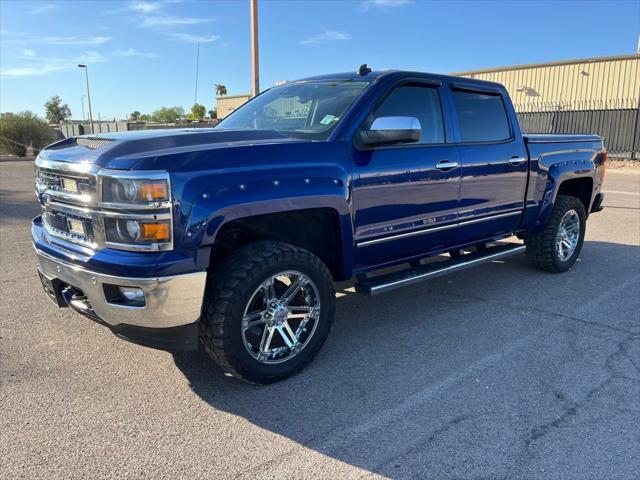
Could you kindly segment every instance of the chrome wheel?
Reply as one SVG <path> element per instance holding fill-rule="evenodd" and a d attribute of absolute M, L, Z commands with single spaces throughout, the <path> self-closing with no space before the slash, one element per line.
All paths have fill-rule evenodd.
<path fill-rule="evenodd" d="M 560 261 L 567 261 L 574 253 L 579 242 L 580 236 L 580 219 L 578 214 L 574 209 L 566 211 L 560 222 L 556 236 L 556 248 Z"/>
<path fill-rule="evenodd" d="M 245 347 L 252 357 L 262 363 L 269 364 L 279 363 L 289 360 L 299 354 L 308 344 L 316 330 L 320 314 L 320 295 L 314 282 L 306 275 L 298 271 L 290 271 L 280 272 L 267 278 L 252 294 L 243 312 L 242 325 L 242 339 Z"/>

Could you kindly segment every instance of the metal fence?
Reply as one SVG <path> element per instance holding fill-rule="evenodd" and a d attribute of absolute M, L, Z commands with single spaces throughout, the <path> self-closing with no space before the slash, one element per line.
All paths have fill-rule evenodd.
<path fill-rule="evenodd" d="M 131 131 L 136 130 L 161 129 L 191 128 L 211 128 L 217 125 L 218 120 L 211 120 L 209 121 L 197 121 L 180 123 L 158 124 L 160 123 L 131 122 L 127 123 L 127 130 Z"/>
<path fill-rule="evenodd" d="M 216 126 L 219 120 L 212 120 L 208 121 L 202 121 L 186 122 L 162 124 L 158 123 L 136 122 L 94 122 L 94 134 L 103 133 L 122 132 L 138 130 L 159 129 L 196 128 L 210 128 Z M 91 134 L 91 126 L 88 124 L 83 124 L 78 122 L 60 124 L 58 128 L 66 138 L 74 136 L 87 135 Z"/>
<path fill-rule="evenodd" d="M 608 154 L 612 157 L 636 160 L 640 159 L 640 108 L 618 108 L 542 111 L 517 111 L 522 131 L 530 133 L 572 133 L 597 134 L 604 138 Z"/>
<path fill-rule="evenodd" d="M 60 124 L 58 128 L 64 136 L 65 138 L 83 135 L 91 133 L 91 128 L 89 124 L 84 124 L 77 122 L 72 122 Z M 94 122 L 95 133 L 106 133 L 126 131 L 128 130 L 127 126 L 127 122 Z"/>

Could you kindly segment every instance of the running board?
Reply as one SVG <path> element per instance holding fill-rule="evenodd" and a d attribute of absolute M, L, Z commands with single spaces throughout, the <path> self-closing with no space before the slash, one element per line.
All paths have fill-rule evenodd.
<path fill-rule="evenodd" d="M 431 263 L 374 277 L 364 278 L 354 285 L 357 293 L 371 296 L 390 291 L 405 286 L 413 284 L 482 264 L 522 252 L 527 248 L 521 244 L 501 244 L 477 252 L 466 254 L 446 261 Z"/>

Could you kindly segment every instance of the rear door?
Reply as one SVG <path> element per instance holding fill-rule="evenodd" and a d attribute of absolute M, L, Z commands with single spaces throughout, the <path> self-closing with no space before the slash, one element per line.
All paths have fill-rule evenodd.
<path fill-rule="evenodd" d="M 523 211 L 528 170 L 528 155 L 518 127 L 517 119 L 505 92 L 498 88 L 479 89 L 475 84 L 453 84 L 451 91 L 457 119 L 456 130 L 461 165 L 460 196 L 458 215 L 459 227 L 457 234 L 460 244 L 513 232 L 520 223 Z"/>

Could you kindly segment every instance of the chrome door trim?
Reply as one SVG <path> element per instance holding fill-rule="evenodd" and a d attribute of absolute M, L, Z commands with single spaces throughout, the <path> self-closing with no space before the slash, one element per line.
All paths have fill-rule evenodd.
<path fill-rule="evenodd" d="M 457 227 L 459 225 L 454 223 L 449 225 L 434 227 L 400 234 L 387 237 L 378 238 L 357 243 L 358 247 L 366 246 L 389 241 L 413 236 L 445 230 Z"/>
<path fill-rule="evenodd" d="M 491 220 L 499 218 L 517 215 L 521 215 L 523 210 L 518 210 L 516 211 L 502 213 L 486 217 L 459 222 L 457 226 L 463 226 L 476 223 L 482 222 L 487 220 Z"/>
<path fill-rule="evenodd" d="M 371 240 L 367 240 L 357 243 L 357 248 L 362 247 L 413 236 L 422 235 L 473 224 L 495 219 L 522 214 L 522 210 L 518 210 L 516 211 L 506 212 L 481 218 L 469 220 L 448 225 L 433 227 L 386 237 L 376 238 Z"/>

